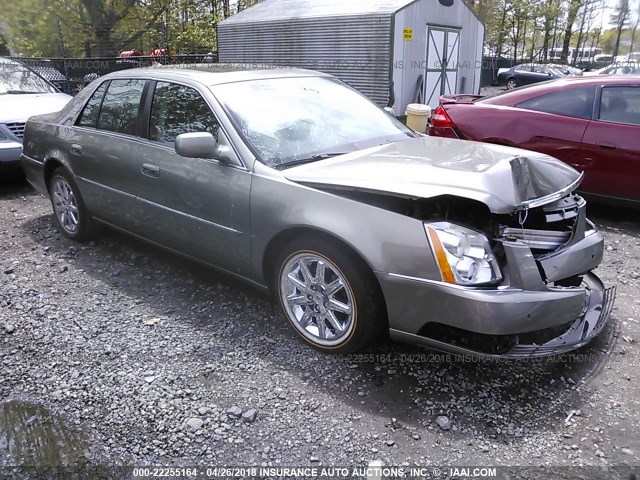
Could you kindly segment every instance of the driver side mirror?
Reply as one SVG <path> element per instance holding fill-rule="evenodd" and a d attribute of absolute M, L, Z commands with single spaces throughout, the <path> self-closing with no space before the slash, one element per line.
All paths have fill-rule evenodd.
<path fill-rule="evenodd" d="M 205 132 L 197 132 L 193 133 L 186 133 L 178 135 L 175 141 L 175 150 L 178 155 L 189 158 L 196 158 L 213 159 L 218 160 L 224 163 L 228 163 L 227 148 L 219 144 L 211 133 Z"/>

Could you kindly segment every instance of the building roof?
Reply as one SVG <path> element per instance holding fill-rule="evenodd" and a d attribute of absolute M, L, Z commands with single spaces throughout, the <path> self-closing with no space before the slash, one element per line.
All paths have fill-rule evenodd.
<path fill-rule="evenodd" d="M 221 25 L 241 23 L 259 23 L 296 18 L 313 18 L 335 16 L 362 15 L 371 14 L 392 14 L 417 0 L 264 0 L 259 3 L 224 20 Z"/>

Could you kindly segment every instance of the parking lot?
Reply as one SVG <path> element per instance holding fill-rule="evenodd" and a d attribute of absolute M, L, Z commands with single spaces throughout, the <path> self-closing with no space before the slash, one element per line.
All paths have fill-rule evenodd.
<path fill-rule="evenodd" d="M 634 211 L 590 205 L 591 217 L 605 233 L 605 258 L 597 272 L 606 284 L 618 284 L 617 302 L 610 325 L 592 345 L 571 355 L 543 361 L 511 363 L 465 362 L 428 350 L 389 342 L 361 355 L 326 356 L 302 344 L 272 301 L 239 282 L 120 234 L 106 230 L 96 243 L 76 244 L 62 236 L 54 226 L 50 203 L 23 183 L 4 183 L 0 190 L 0 449 L 7 452 L 0 464 L 102 465 L 118 463 L 168 465 L 365 465 L 377 459 L 388 465 L 507 465 L 602 466 L 637 465 L 640 460 L 639 417 L 640 388 L 638 382 L 640 326 L 640 224 Z"/>

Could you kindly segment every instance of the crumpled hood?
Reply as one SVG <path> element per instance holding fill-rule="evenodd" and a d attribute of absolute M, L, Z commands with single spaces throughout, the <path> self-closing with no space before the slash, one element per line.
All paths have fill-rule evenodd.
<path fill-rule="evenodd" d="M 63 93 L 44 93 L 42 94 L 8 94 L 0 95 L 0 123 L 26 122 L 30 116 L 52 113 L 61 110 L 73 97 Z"/>
<path fill-rule="evenodd" d="M 569 166 L 547 155 L 520 149 L 476 142 L 432 137 L 420 137 L 358 151 L 337 157 L 291 168 L 283 171 L 284 176 L 291 181 L 317 186 L 328 186 L 377 192 L 384 192 L 404 197 L 421 198 L 430 198 L 443 195 L 452 195 L 476 200 L 486 204 L 493 213 L 507 213 L 524 208 L 527 202 L 557 193 L 579 183 L 580 174 Z"/>

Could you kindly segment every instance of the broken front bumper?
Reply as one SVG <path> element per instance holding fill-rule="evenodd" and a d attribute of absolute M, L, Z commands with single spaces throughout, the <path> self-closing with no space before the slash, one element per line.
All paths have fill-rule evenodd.
<path fill-rule="evenodd" d="M 414 279 L 391 275 L 384 279 L 379 277 L 387 298 L 404 299 L 388 305 L 391 335 L 392 339 L 455 353 L 512 358 L 538 357 L 564 353 L 584 346 L 600 333 L 609 319 L 615 299 L 615 287 L 606 288 L 595 274 L 589 272 L 584 278 L 583 286 L 570 288 L 550 287 L 542 291 L 525 291 L 516 289 L 472 290 L 432 283 L 423 279 Z M 423 334 L 423 326 L 433 322 L 467 332 L 471 336 L 479 334 L 489 340 L 493 338 L 509 339 L 511 348 L 499 353 L 494 353 L 432 338 Z M 544 342 L 527 343 L 527 338 L 546 331 L 557 332 L 557 336 Z"/>
<path fill-rule="evenodd" d="M 600 279 L 595 275 L 591 273 L 583 278 L 586 285 L 587 297 L 584 310 L 580 317 L 573 322 L 567 331 L 558 337 L 541 345 L 529 344 L 519 344 L 509 351 L 507 356 L 514 357 L 521 357 L 544 356 L 564 353 L 584 346 L 597 336 L 602 331 L 611 315 L 616 295 L 616 286 L 605 288 Z"/>
<path fill-rule="evenodd" d="M 456 353 L 517 358 L 546 356 L 564 353 L 585 345 L 601 332 L 610 317 L 615 297 L 615 287 L 607 289 L 592 271 L 602 260 L 604 241 L 602 234 L 585 217 L 585 201 L 578 196 L 570 196 L 543 208 L 549 222 L 570 220 L 573 225 L 572 231 L 511 229 L 500 239 L 505 261 L 503 268 L 506 284 L 496 287 L 466 287 L 431 279 L 417 278 L 391 273 L 377 273 L 387 304 L 391 338 Z"/>

